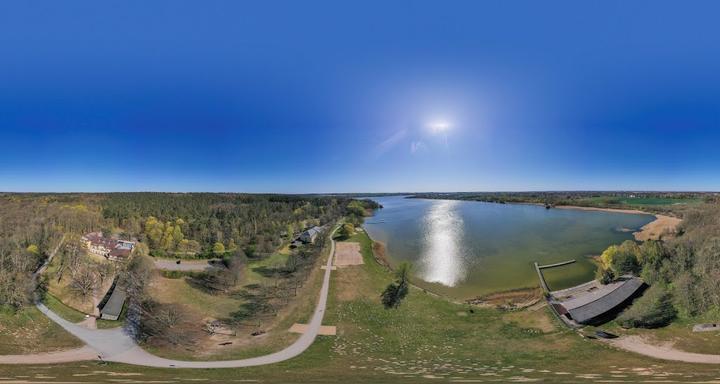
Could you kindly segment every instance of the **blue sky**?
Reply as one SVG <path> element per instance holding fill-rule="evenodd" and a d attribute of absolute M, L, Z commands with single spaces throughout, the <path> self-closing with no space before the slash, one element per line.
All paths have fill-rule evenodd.
<path fill-rule="evenodd" d="M 720 190 L 720 26 L 716 21 L 720 6 L 713 2 L 603 1 L 583 2 L 491 1 L 303 2 L 137 1 L 108 2 L 0 1 L 0 191 L 149 191 L 340 192 L 641 189 L 646 190 Z M 447 130 L 432 129 L 443 123 Z"/>

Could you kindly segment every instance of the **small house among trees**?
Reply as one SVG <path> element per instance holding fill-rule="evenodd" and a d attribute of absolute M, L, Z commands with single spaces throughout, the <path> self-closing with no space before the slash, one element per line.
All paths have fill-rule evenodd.
<path fill-rule="evenodd" d="M 301 241 L 304 243 L 314 243 L 318 235 L 322 232 L 323 228 L 323 227 L 316 226 L 307 230 L 300 234 L 299 239 Z"/>

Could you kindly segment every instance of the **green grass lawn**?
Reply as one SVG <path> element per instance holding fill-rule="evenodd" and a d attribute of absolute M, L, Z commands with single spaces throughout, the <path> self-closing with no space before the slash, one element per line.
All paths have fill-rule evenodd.
<path fill-rule="evenodd" d="M 634 206 L 639 208 L 653 206 L 689 205 L 703 203 L 703 198 L 667 198 L 645 197 L 629 197 L 597 196 L 599 197 L 586 198 L 577 200 L 577 204 L 584 205 L 605 207 L 622 206 Z"/>
<path fill-rule="evenodd" d="M 399 309 L 385 310 L 380 303 L 379 295 L 392 278 L 391 273 L 374 261 L 370 241 L 365 233 L 359 233 L 347 240 L 360 242 L 365 265 L 337 269 L 332 275 L 330 296 L 324 324 L 337 326 L 337 337 L 319 337 L 311 347 L 299 357 L 275 365 L 238 369 L 192 370 L 154 369 L 115 364 L 95 368 L 96 362 L 59 365 L 53 368 L 0 367 L 5 377 L 23 375 L 50 374 L 61 381 L 110 381 L 122 374 L 139 374 L 127 382 L 176 380 L 181 376 L 185 380 L 201 379 L 210 381 L 258 380 L 262 382 L 371 382 L 375 383 L 462 382 L 515 382 L 532 380 L 555 383 L 612 382 L 707 382 L 718 378 L 718 368 L 711 365 L 697 365 L 659 361 L 612 349 L 599 342 L 583 339 L 574 332 L 559 325 L 544 308 L 510 312 L 451 303 L 414 287 Z M 317 297 L 308 297 L 310 311 Z M 89 376 L 72 376 L 90 372 L 97 372 Z"/>
<path fill-rule="evenodd" d="M 619 200 L 621 204 L 642 206 L 651 205 L 664 205 L 687 204 L 696 204 L 700 203 L 704 200 L 700 198 L 655 198 L 637 197 L 635 198 L 623 198 Z"/>
<path fill-rule="evenodd" d="M 63 330 L 62 328 L 45 317 L 36 307 L 31 305 L 17 311 L 0 305 L 0 355 L 7 354 L 21 354 L 52 351 L 80 347 L 82 342 Z M 1 373 L 4 367 L 0 366 Z"/>
<path fill-rule="evenodd" d="M 85 314 L 74 309 L 64 304 L 54 296 L 48 292 L 44 298 L 43 302 L 46 306 L 65 319 L 74 323 L 76 323 L 85 320 Z"/>

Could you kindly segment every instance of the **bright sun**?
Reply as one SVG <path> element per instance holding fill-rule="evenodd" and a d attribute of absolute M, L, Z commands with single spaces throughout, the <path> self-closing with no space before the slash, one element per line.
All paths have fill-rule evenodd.
<path fill-rule="evenodd" d="M 448 122 L 442 121 L 437 121 L 430 124 L 429 125 L 429 126 L 433 133 L 441 133 L 445 132 L 450 128 L 450 124 Z"/>

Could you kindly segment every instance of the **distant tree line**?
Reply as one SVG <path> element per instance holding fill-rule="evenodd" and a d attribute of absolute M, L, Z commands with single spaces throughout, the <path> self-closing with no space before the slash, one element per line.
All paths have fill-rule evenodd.
<path fill-rule="evenodd" d="M 459 192 L 437 193 L 420 193 L 411 195 L 411 198 L 444 199 L 477 201 L 497 203 L 529 203 L 546 205 L 547 207 L 560 206 L 579 206 L 605 208 L 637 208 L 637 206 L 627 203 L 628 199 L 675 199 L 679 201 L 686 200 L 692 202 L 698 201 L 707 203 L 718 202 L 720 198 L 718 194 L 711 192 L 654 192 L 642 191 L 638 192 L 626 191 L 533 191 L 531 192 Z M 687 207 L 670 204 L 643 204 L 643 208 L 655 212 L 678 212 Z"/>
<path fill-rule="evenodd" d="M 249 258 L 270 254 L 286 239 L 308 227 L 333 222 L 340 217 L 366 209 L 372 209 L 374 203 L 369 201 L 355 202 L 347 197 L 332 197 L 301 195 L 261 195 L 194 193 L 182 194 L 160 193 L 114 193 L 100 195 L 103 215 L 106 219 L 111 220 L 113 225 L 124 229 L 127 236 L 133 236 L 148 244 L 153 255 L 181 256 L 185 254 L 196 254 L 207 257 L 214 257 L 219 253 L 232 252 L 239 247 Z"/>

